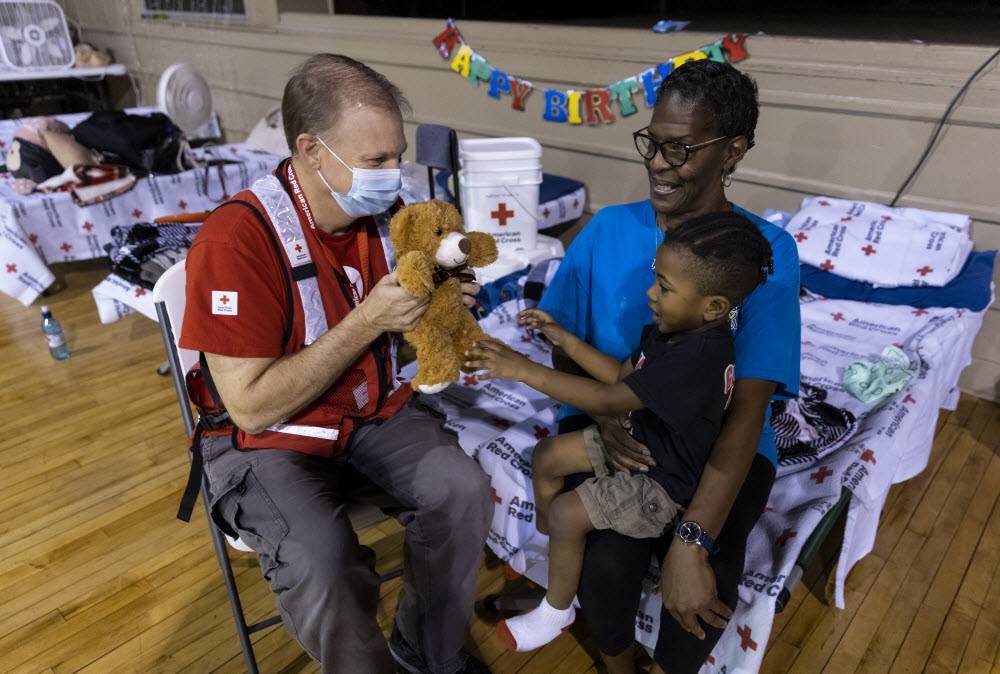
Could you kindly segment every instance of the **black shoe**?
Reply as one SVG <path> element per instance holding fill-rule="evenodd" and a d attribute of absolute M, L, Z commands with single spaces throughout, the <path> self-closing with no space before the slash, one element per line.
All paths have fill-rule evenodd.
<path fill-rule="evenodd" d="M 401 673 L 406 674 L 429 674 L 429 670 L 423 657 L 404 639 L 397 626 L 394 624 L 393 632 L 388 643 L 389 650 Z M 491 674 L 491 671 L 487 665 L 471 654 L 466 654 L 467 658 L 463 668 L 456 674 Z"/>
<path fill-rule="evenodd" d="M 388 647 L 391 655 L 397 664 L 400 672 L 404 674 L 425 674 L 429 671 L 423 658 L 403 637 L 399 630 L 398 625 L 394 624 L 392 633 L 388 643 Z"/>

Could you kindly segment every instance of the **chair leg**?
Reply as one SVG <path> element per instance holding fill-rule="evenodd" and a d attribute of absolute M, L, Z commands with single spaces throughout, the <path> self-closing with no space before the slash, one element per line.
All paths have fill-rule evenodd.
<path fill-rule="evenodd" d="M 221 533 L 212 520 L 209 512 L 208 522 L 213 545 L 222 573 L 234 618 L 240 643 L 246 662 L 248 674 L 259 674 L 247 623 L 244 615 L 227 550 Z M 208 503 L 203 489 L 202 498 L 203 502 Z"/>

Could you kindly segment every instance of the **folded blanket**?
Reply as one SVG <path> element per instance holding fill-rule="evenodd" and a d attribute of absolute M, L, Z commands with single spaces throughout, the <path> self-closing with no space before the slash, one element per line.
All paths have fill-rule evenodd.
<path fill-rule="evenodd" d="M 963 215 L 904 208 L 891 208 L 879 204 L 822 197 L 804 199 L 801 209 L 788 224 L 787 229 L 796 240 L 801 261 L 847 278 L 863 281 L 882 287 L 915 286 L 943 286 L 955 278 L 964 265 L 973 245 L 968 235 L 969 218 Z"/>
<path fill-rule="evenodd" d="M 997 250 L 972 252 L 957 276 L 942 287 L 914 287 L 880 288 L 866 282 L 848 279 L 807 264 L 800 265 L 800 277 L 802 286 L 813 293 L 832 299 L 842 299 L 873 303 L 910 306 L 916 308 L 947 307 L 980 311 L 992 303 L 992 281 Z"/>
<path fill-rule="evenodd" d="M 112 263 L 113 272 L 130 282 L 151 290 L 164 270 L 187 255 L 186 253 L 201 225 L 137 223 L 133 225 L 113 227 L 110 231 L 114 242 L 105 246 Z"/>

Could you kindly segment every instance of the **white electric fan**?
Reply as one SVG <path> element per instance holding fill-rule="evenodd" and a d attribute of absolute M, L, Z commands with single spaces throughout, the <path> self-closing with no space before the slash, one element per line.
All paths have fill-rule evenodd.
<path fill-rule="evenodd" d="M 75 60 L 74 51 L 65 17 L 60 6 L 52 0 L 0 0 L 0 66 L 24 71 L 39 70 L 64 70 L 72 67 Z"/>
<path fill-rule="evenodd" d="M 157 103 L 159 108 L 183 131 L 190 137 L 211 120 L 213 107 L 211 94 L 207 81 L 190 65 L 179 63 L 168 67 L 160 77 L 157 89 Z"/>

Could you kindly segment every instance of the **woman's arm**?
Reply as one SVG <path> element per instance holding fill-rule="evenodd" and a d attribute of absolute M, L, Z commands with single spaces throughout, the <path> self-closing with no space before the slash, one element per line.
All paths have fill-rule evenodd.
<path fill-rule="evenodd" d="M 764 414 L 776 387 L 775 382 L 741 378 L 735 384 L 732 404 L 684 518 L 699 523 L 712 537 L 718 537 L 753 462 L 763 428 Z M 717 597 L 714 573 L 708 563 L 708 552 L 699 545 L 687 545 L 674 540 L 663 563 L 661 586 L 664 606 L 685 629 L 703 639 L 704 632 L 697 618 L 723 629 L 731 612 Z"/>

